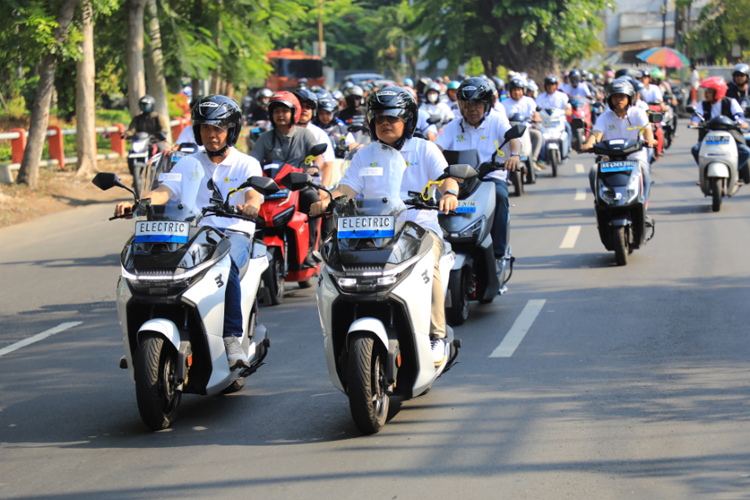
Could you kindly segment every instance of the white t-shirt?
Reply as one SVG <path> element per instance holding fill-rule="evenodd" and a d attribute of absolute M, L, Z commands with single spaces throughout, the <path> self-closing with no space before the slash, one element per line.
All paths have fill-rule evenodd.
<path fill-rule="evenodd" d="M 536 104 L 545 109 L 547 108 L 564 109 L 569 104 L 569 100 L 567 96 L 564 92 L 556 91 L 552 94 L 546 92 L 539 95 L 536 100 Z"/>
<path fill-rule="evenodd" d="M 436 124 L 429 124 L 427 121 L 430 117 L 429 113 L 420 108 L 418 111 L 418 118 L 417 123 L 416 130 L 422 134 L 427 138 L 429 131 L 437 135 L 438 131 Z"/>
<path fill-rule="evenodd" d="M 428 115 L 435 114 L 439 115 L 442 119 L 442 121 L 448 121 L 453 118 L 453 114 L 450 108 L 447 104 L 443 102 L 439 102 L 435 104 L 426 102 L 421 105 L 419 109 L 425 111 Z"/>
<path fill-rule="evenodd" d="M 228 156 L 218 165 L 212 162 L 205 151 L 199 151 L 178 161 L 162 182 L 172 193 L 170 200 L 188 204 L 194 202 L 198 209 L 209 206 L 212 192 L 207 188 L 208 178 L 212 179 L 214 184 L 225 199 L 230 189 L 236 188 L 250 177 L 263 175 L 259 162 L 255 159 L 243 153 L 232 147 Z M 208 216 L 202 219 L 198 225 L 244 232 L 252 237 L 255 230 L 255 222 L 232 218 Z M 235 206 L 245 204 L 245 192 L 252 189 L 247 188 L 232 195 L 230 199 Z"/>
<path fill-rule="evenodd" d="M 614 139 L 638 139 L 641 137 L 640 128 L 650 126 L 647 113 L 640 109 L 634 107 L 630 107 L 624 117 L 620 118 L 610 109 L 607 110 L 598 117 L 593 130 L 602 132 L 602 141 Z M 639 151 L 628 156 L 630 159 L 643 161 L 648 164 L 648 157 L 645 147 Z"/>
<path fill-rule="evenodd" d="M 456 118 L 461 117 L 461 115 L 460 110 L 458 106 L 458 102 L 457 101 L 449 104 L 451 110 L 453 114 L 453 117 Z"/>
<path fill-rule="evenodd" d="M 506 118 L 496 114 L 490 113 L 476 129 L 462 118 L 456 118 L 446 125 L 441 134 L 436 140 L 436 144 L 444 150 L 464 150 L 477 149 L 482 162 L 490 161 L 498 146 L 504 142 L 504 135 L 510 128 L 510 124 Z M 497 170 L 486 177 L 503 180 L 507 180 L 507 170 Z M 510 156 L 509 144 L 505 144 L 502 150 L 506 156 L 502 157 L 498 154 L 496 160 L 501 163 Z"/>
<path fill-rule="evenodd" d="M 502 104 L 505 109 L 507 117 L 511 117 L 518 112 L 523 120 L 534 116 L 536 108 L 536 104 L 534 100 L 527 96 L 523 96 L 517 101 L 512 98 L 509 98 L 502 101 Z"/>
<path fill-rule="evenodd" d="M 507 120 L 507 114 L 505 108 L 502 103 L 504 101 L 498 100 L 490 110 L 490 114 L 494 114 L 502 120 Z M 460 113 L 458 117 L 460 119 Z M 511 98 L 508 97 L 506 100 Z"/>
<path fill-rule="evenodd" d="M 650 84 L 648 88 L 641 89 L 640 93 L 643 99 L 647 104 L 651 102 L 659 102 L 663 101 L 663 97 L 661 91 L 657 85 Z"/>
<path fill-rule="evenodd" d="M 335 159 L 335 153 L 334 148 L 327 133 L 322 129 L 311 122 L 305 127 L 312 132 L 317 144 L 326 143 L 328 147 L 322 155 L 324 162 L 333 162 Z"/>
<path fill-rule="evenodd" d="M 406 140 L 401 150 L 401 155 L 405 161 L 406 168 L 402 177 L 400 193 L 402 200 L 407 200 L 409 191 L 422 191 L 429 181 L 434 181 L 443 174 L 448 164 L 439 148 L 433 143 L 423 139 L 414 138 Z M 407 219 L 415 222 L 421 226 L 427 228 L 442 238 L 442 232 L 438 220 L 438 212 L 434 210 L 407 210 Z"/>
<path fill-rule="evenodd" d="M 356 192 L 362 194 L 364 198 L 381 198 L 396 199 L 400 198 L 401 179 L 406 168 L 405 160 L 397 150 L 379 142 L 374 142 L 360 149 L 353 157 L 349 167 L 345 172 L 339 184 L 348 186 Z"/>
<path fill-rule="evenodd" d="M 730 110 L 735 121 L 742 122 L 746 121 L 742 108 L 736 99 L 731 99 Z M 719 116 L 722 114 L 722 103 L 721 100 L 711 105 L 711 118 Z M 702 120 L 697 116 L 703 117 L 703 104 L 696 105 L 696 113 L 691 118 L 691 122 L 695 122 L 700 123 Z"/>
<path fill-rule="evenodd" d="M 647 112 L 648 110 L 649 112 L 650 108 L 648 104 L 644 101 L 640 99 L 638 100 L 637 100 L 634 106 L 637 108 Z"/>
<path fill-rule="evenodd" d="M 195 140 L 193 128 L 192 126 L 188 126 L 183 129 L 180 134 L 177 140 L 177 144 L 191 144 L 189 143 L 196 144 Z"/>
<path fill-rule="evenodd" d="M 584 97 L 588 98 L 592 96 L 587 85 L 583 82 L 579 82 L 578 86 L 574 87 L 570 84 L 562 84 L 559 89 L 568 94 L 572 97 Z"/>

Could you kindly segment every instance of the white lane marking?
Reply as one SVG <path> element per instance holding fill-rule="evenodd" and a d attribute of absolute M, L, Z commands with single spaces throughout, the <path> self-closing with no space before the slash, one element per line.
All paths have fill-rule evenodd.
<path fill-rule="evenodd" d="M 576 173 L 583 173 L 585 172 L 583 164 L 577 164 L 575 165 Z"/>
<path fill-rule="evenodd" d="M 569 226 L 569 227 L 559 248 L 563 249 L 564 248 L 574 248 L 577 238 L 581 230 L 581 226 Z"/>
<path fill-rule="evenodd" d="M 84 323 L 81 321 L 76 321 L 74 322 L 65 322 L 55 327 L 15 343 L 0 349 L 0 357 L 21 348 L 37 342 L 68 329 Z"/>
<path fill-rule="evenodd" d="M 586 189 L 582 189 L 580 188 L 576 190 L 576 194 L 574 200 L 575 201 L 585 201 L 586 197 Z"/>
<path fill-rule="evenodd" d="M 522 311 L 498 347 L 488 356 L 492 358 L 503 357 L 511 357 L 519 345 L 530 328 L 546 302 L 546 299 L 529 300 L 527 304 Z"/>

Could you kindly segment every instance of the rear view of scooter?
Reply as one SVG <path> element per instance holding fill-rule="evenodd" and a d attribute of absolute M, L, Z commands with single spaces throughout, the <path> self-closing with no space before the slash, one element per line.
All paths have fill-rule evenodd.
<path fill-rule="evenodd" d="M 543 146 L 541 152 L 542 159 L 550 166 L 552 177 L 556 177 L 560 166 L 564 160 L 568 158 L 570 140 L 565 125 L 566 116 L 564 110 L 556 108 L 537 108 L 542 120 L 540 126 L 540 130 L 543 136 Z"/>
<path fill-rule="evenodd" d="M 519 139 L 521 142 L 521 149 L 519 169 L 513 172 L 509 173 L 509 180 L 514 186 L 515 196 L 522 196 L 524 189 L 523 184 L 534 184 L 536 181 L 536 173 L 533 168 L 531 135 L 528 130 L 530 126 L 531 119 L 522 119 L 519 113 L 515 113 L 509 117 L 509 121 L 512 126 L 519 125 L 525 125 L 523 134 Z"/>

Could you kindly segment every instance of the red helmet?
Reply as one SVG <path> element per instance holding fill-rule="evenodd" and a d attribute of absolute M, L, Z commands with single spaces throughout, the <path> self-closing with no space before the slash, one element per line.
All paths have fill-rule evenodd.
<path fill-rule="evenodd" d="M 717 102 L 725 97 L 727 92 L 727 84 L 722 78 L 717 76 L 707 78 L 700 83 L 700 88 L 711 89 L 715 91 L 715 98 L 714 102 Z"/>
<path fill-rule="evenodd" d="M 275 128 L 275 123 L 273 119 L 273 114 L 274 108 L 282 105 L 292 109 L 292 124 L 298 123 L 301 115 L 301 107 L 298 99 L 293 93 L 286 91 L 280 91 L 273 94 L 270 99 L 268 107 L 269 119 Z"/>

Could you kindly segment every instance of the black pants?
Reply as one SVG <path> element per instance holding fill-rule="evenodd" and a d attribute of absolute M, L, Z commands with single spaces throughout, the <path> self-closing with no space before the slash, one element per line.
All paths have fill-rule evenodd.
<path fill-rule="evenodd" d="M 309 216 L 311 205 L 319 200 L 319 195 L 317 190 L 309 187 L 299 191 L 299 196 L 300 212 L 308 215 Z M 309 232 L 309 248 L 313 250 L 317 235 L 317 224 L 308 224 Z"/>

